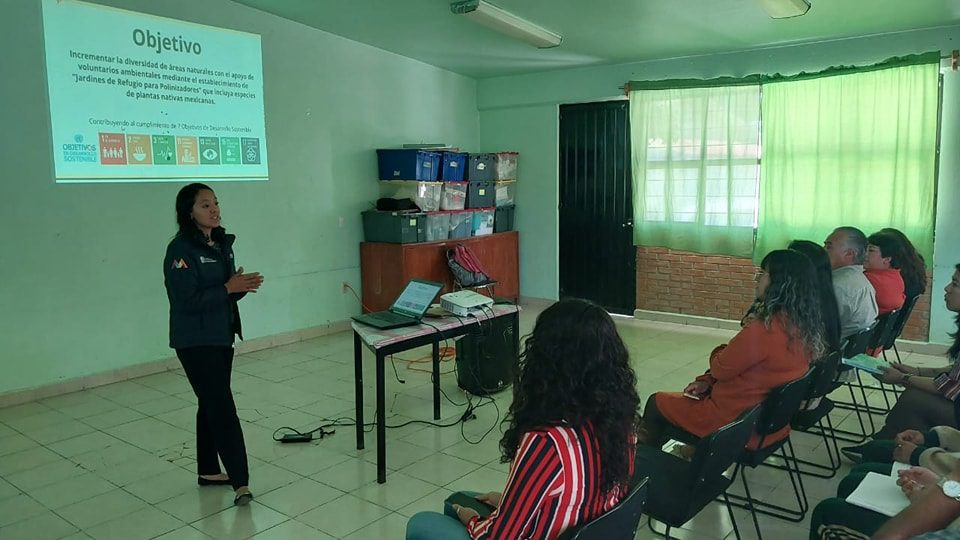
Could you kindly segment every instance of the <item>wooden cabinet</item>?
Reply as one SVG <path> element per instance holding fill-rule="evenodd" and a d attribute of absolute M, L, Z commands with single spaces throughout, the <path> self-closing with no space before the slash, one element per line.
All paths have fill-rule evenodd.
<path fill-rule="evenodd" d="M 453 291 L 453 277 L 447 264 L 446 251 L 457 245 L 465 245 L 473 252 L 490 278 L 498 282 L 493 291 L 494 295 L 516 302 L 519 298 L 519 266 L 518 262 L 519 232 L 512 231 L 476 237 L 412 244 L 397 244 L 370 242 L 361 242 L 361 271 L 363 303 L 368 310 L 379 311 L 388 309 L 399 295 L 409 280 L 415 278 L 444 283 L 443 293 Z"/>

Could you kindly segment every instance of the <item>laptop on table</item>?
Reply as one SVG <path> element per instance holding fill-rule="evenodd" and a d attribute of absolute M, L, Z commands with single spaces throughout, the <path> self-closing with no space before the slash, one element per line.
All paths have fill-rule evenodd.
<path fill-rule="evenodd" d="M 387 311 L 376 312 L 352 317 L 355 321 L 381 329 L 389 329 L 415 325 L 419 324 L 425 313 L 443 286 L 442 284 L 428 281 L 414 279 L 409 282 L 403 291 Z"/>

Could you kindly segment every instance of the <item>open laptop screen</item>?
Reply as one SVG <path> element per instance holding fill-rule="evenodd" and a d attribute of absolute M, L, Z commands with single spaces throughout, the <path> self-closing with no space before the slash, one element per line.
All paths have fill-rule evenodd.
<path fill-rule="evenodd" d="M 399 314 L 419 319 L 423 316 L 433 300 L 441 289 L 443 285 L 436 283 L 417 280 L 411 280 L 404 290 L 391 307 L 390 310 Z"/>

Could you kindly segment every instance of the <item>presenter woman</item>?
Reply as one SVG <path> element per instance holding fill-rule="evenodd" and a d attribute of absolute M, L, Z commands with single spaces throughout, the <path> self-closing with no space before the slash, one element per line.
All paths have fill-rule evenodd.
<path fill-rule="evenodd" d="M 256 292 L 264 280 L 260 273 L 244 273 L 243 268 L 235 269 L 233 249 L 234 237 L 222 229 L 219 205 L 213 190 L 204 184 L 194 183 L 180 189 L 175 202 L 178 232 L 168 246 L 163 264 L 166 290 L 170 305 L 170 347 L 175 350 L 198 400 L 198 411 L 196 420 L 198 479 L 199 485 L 231 485 L 235 491 L 235 505 L 246 505 L 254 498 L 248 486 L 248 468 L 243 435 L 230 388 L 234 335 L 242 337 L 241 324 L 237 303 L 247 292 Z M 226 475 L 221 472 L 218 457 L 226 470 Z"/>

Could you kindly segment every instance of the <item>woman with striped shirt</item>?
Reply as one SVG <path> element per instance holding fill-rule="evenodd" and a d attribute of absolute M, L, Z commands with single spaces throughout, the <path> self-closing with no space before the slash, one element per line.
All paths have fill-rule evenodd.
<path fill-rule="evenodd" d="M 512 463 L 504 493 L 466 494 L 487 506 L 490 513 L 482 517 L 476 510 L 451 502 L 465 497 L 463 493 L 449 497 L 444 513 L 424 512 L 414 515 L 407 524 L 407 540 L 462 539 L 555 539 L 567 529 L 592 521 L 615 506 L 627 494 L 627 483 L 632 473 L 639 398 L 636 391 L 636 379 L 624 345 L 609 314 L 591 302 L 570 299 L 556 303 L 539 316 L 532 334 L 527 338 L 507 420 L 509 426 L 501 441 L 502 461 Z"/>

